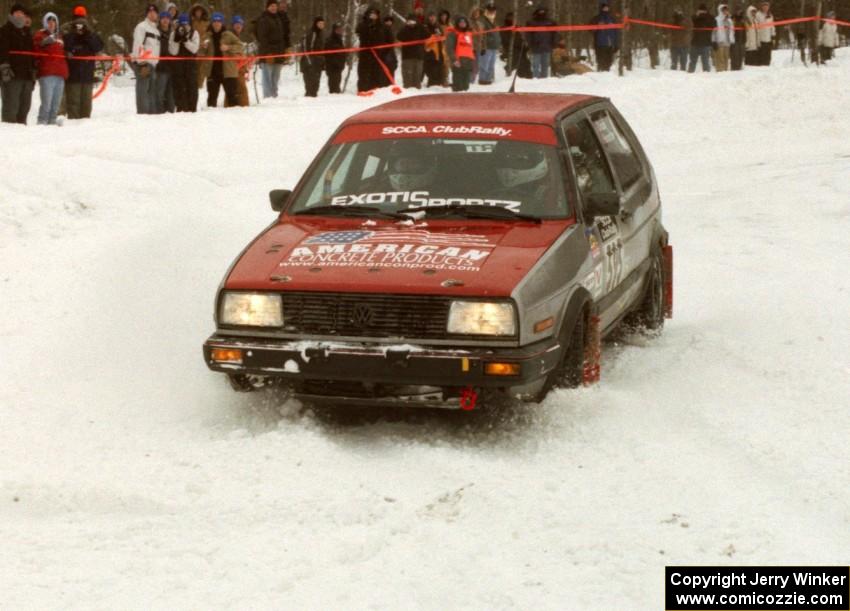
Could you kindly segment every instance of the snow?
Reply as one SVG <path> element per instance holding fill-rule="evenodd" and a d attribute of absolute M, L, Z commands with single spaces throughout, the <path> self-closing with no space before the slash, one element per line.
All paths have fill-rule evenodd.
<path fill-rule="evenodd" d="M 850 122 L 847 117 L 850 53 L 843 49 L 832 66 L 805 69 L 780 56 L 775 68 L 709 75 L 640 70 L 621 80 L 612 73 L 518 85 L 521 91 L 584 92 L 610 96 L 636 130 L 655 166 L 676 255 L 676 316 L 657 340 L 633 338 L 604 348 L 601 385 L 557 393 L 503 421 L 479 413 L 387 414 L 351 423 L 325 418 L 265 395 L 239 395 L 204 365 L 200 345 L 212 330 L 213 293 L 234 255 L 273 218 L 266 191 L 291 187 L 341 119 L 394 95 L 287 98 L 248 109 L 206 110 L 192 116 L 134 116 L 131 89 L 119 82 L 95 103 L 95 119 L 54 128 L 0 126 L 0 431 L 0 597 L 7 608 L 621 608 L 659 608 L 665 564 L 846 564 L 850 540 L 850 411 L 850 279 Z"/>

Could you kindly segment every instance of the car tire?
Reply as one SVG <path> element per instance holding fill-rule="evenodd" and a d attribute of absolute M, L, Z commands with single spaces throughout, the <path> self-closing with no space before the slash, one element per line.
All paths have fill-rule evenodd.
<path fill-rule="evenodd" d="M 643 301 L 628 321 L 641 329 L 657 335 L 663 328 L 665 317 L 665 287 L 663 273 L 663 264 L 661 252 L 656 250 L 652 256 L 649 269 L 646 275 Z"/>
<path fill-rule="evenodd" d="M 583 307 L 572 329 L 563 329 L 561 341 L 564 346 L 559 363 L 547 376 L 544 384 L 534 401 L 540 403 L 553 388 L 575 388 L 581 386 L 583 381 L 584 367 L 588 328 L 584 309 Z"/>

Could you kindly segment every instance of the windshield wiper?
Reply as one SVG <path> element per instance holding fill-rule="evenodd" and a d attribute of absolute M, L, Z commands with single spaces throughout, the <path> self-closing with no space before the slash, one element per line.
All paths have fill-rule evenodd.
<path fill-rule="evenodd" d="M 382 210 L 373 206 L 351 206 L 323 205 L 309 208 L 295 212 L 294 215 L 320 215 L 337 216 L 360 217 L 373 217 L 388 218 L 396 220 L 409 220 L 408 216 L 398 213 Z"/>
<path fill-rule="evenodd" d="M 500 206 L 473 206 L 465 205 L 452 204 L 445 206 L 437 206 L 406 208 L 403 213 L 416 212 L 424 212 L 426 216 L 434 216 L 457 215 L 467 218 L 491 219 L 500 220 L 520 220 L 533 222 L 537 224 L 541 224 L 541 219 L 530 215 L 515 212 L 507 208 Z"/>

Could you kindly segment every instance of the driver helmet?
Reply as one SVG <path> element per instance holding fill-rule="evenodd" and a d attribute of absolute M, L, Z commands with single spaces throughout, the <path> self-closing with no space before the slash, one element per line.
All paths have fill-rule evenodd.
<path fill-rule="evenodd" d="M 548 168 L 546 156 L 542 147 L 527 143 L 512 141 L 501 141 L 496 149 L 496 173 L 501 186 L 507 188 L 513 188 L 537 181 L 546 176 Z"/>
<path fill-rule="evenodd" d="M 407 191 L 427 188 L 434 184 L 437 173 L 436 155 L 431 149 L 431 141 L 418 142 L 410 140 L 397 142 L 392 149 L 388 166 L 388 178 L 392 188 L 398 191 Z"/>

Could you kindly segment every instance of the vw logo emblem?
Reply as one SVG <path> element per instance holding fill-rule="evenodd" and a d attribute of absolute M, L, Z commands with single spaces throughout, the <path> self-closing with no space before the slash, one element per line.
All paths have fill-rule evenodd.
<path fill-rule="evenodd" d="M 374 312 L 370 306 L 362 304 L 358 304 L 354 306 L 352 319 L 355 324 L 366 327 L 372 323 L 374 316 Z"/>

